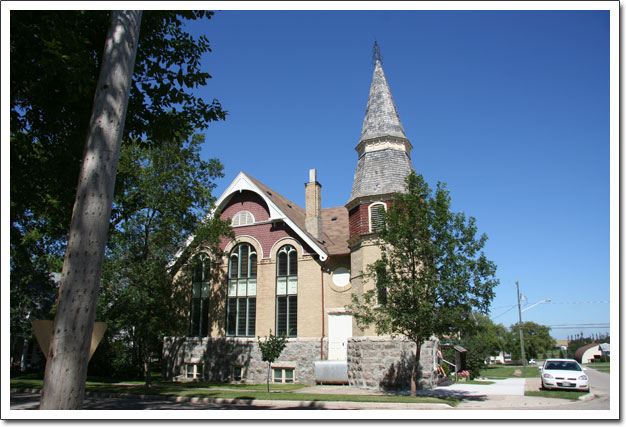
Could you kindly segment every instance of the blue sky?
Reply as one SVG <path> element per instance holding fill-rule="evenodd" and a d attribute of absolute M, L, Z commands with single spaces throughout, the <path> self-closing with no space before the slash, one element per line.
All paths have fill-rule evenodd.
<path fill-rule="evenodd" d="M 204 67 L 214 78 L 199 92 L 207 99 L 217 98 L 229 113 L 227 121 L 213 124 L 206 132 L 205 158 L 218 157 L 224 164 L 226 177 L 218 182 L 217 197 L 240 170 L 245 171 L 294 202 L 304 206 L 304 185 L 310 168 L 316 168 L 322 187 L 322 207 L 343 206 L 349 198 L 357 157 L 355 150 L 360 134 L 373 70 L 371 50 L 376 39 L 381 48 L 384 69 L 406 134 L 413 146 L 412 159 L 415 170 L 423 175 L 433 188 L 438 180 L 448 184 L 454 209 L 475 217 L 480 231 L 490 236 L 484 252 L 497 264 L 500 283 L 490 310 L 493 320 L 508 326 L 517 321 L 515 280 L 527 299 L 526 307 L 545 299 L 553 300 L 523 312 L 523 320 L 553 326 L 552 336 L 565 340 L 570 334 L 608 332 L 609 327 L 589 328 L 591 324 L 610 324 L 610 194 L 609 11 L 218 11 L 208 24 L 190 26 L 193 33 L 207 35 L 213 51 L 204 57 Z"/>

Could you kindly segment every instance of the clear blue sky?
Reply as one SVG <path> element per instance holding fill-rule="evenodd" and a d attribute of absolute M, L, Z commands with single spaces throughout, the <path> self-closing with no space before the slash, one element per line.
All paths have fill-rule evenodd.
<path fill-rule="evenodd" d="M 224 163 L 226 178 L 219 180 L 218 197 L 239 171 L 245 171 L 294 202 L 304 206 L 304 185 L 310 168 L 316 168 L 322 187 L 322 207 L 343 206 L 349 198 L 357 157 L 355 150 L 360 134 L 373 70 L 372 46 L 377 39 L 383 56 L 383 65 L 404 129 L 414 148 L 412 154 L 414 168 L 434 187 L 438 180 L 448 184 L 454 208 L 476 218 L 480 232 L 489 236 L 485 254 L 498 265 L 499 284 L 490 313 L 495 322 L 509 326 L 518 320 L 515 280 L 527 299 L 526 307 L 545 298 L 553 300 L 524 312 L 523 320 L 553 326 L 552 337 L 565 340 L 570 334 L 608 332 L 610 304 L 609 189 L 610 180 L 609 89 L 609 11 L 221 11 L 208 24 L 191 26 L 193 34 L 206 34 L 214 51 L 203 58 L 204 67 L 213 77 L 201 96 L 219 99 L 229 114 L 227 121 L 213 124 L 207 131 L 203 156 L 219 158 Z M 587 328 L 592 324 L 603 324 L 601 328 Z"/>

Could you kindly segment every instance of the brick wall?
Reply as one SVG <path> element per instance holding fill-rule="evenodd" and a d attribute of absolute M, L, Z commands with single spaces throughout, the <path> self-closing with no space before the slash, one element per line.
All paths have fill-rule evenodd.
<path fill-rule="evenodd" d="M 284 223 L 280 222 L 272 224 L 267 223 L 263 224 L 235 227 L 233 229 L 235 237 L 244 236 L 250 236 L 254 238 L 261 244 L 262 254 L 262 258 L 266 259 L 270 258 L 270 252 L 274 244 L 278 241 L 285 238 L 290 237 L 296 240 L 301 244 L 305 254 L 315 253 L 310 246 L 300 239 L 300 237 Z M 231 240 L 227 238 L 223 238 L 220 245 L 220 249 L 224 250 L 226 246 Z M 261 254 L 258 255 L 261 259 Z"/>
<path fill-rule="evenodd" d="M 222 211 L 221 218 L 224 219 L 232 219 L 237 212 L 244 210 L 250 211 L 254 217 L 256 222 L 265 221 L 269 219 L 269 209 L 265 201 L 256 193 L 249 191 L 243 191 L 234 195 Z"/>
<path fill-rule="evenodd" d="M 361 235 L 370 233 L 369 222 L 369 206 L 373 203 L 379 203 L 377 202 L 373 202 L 369 203 L 363 203 L 353 208 L 349 212 L 349 231 L 350 229 L 349 237 L 351 238 L 358 235 Z M 388 208 L 389 204 L 389 201 L 384 201 Z"/>

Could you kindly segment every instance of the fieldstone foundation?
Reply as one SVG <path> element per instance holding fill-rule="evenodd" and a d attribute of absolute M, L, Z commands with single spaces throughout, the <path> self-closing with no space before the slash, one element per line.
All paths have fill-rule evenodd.
<path fill-rule="evenodd" d="M 196 364 L 201 367 L 201 374 L 198 378 L 206 381 L 225 382 L 237 381 L 235 368 L 241 368 L 241 382 L 257 384 L 267 382 L 268 364 L 262 358 L 256 339 L 232 338 L 166 337 L 164 341 L 163 354 L 163 376 L 168 379 L 182 378 L 185 372 L 185 364 Z M 306 384 L 315 384 L 314 362 L 320 359 L 320 339 L 310 338 L 289 339 L 279 359 L 272 364 L 272 368 L 290 368 L 294 369 L 295 382 Z M 324 354 L 327 355 L 327 342 L 324 340 Z"/>
<path fill-rule="evenodd" d="M 165 337 L 163 349 L 163 376 L 167 379 L 185 379 L 186 365 L 191 364 L 197 365 L 197 378 L 206 381 L 225 382 L 238 381 L 255 384 L 265 383 L 267 379 L 267 362 L 263 362 L 256 338 L 233 338 Z M 351 386 L 362 388 L 388 390 L 409 388 L 412 369 L 415 361 L 415 344 L 403 337 L 353 337 L 348 340 L 347 351 L 348 379 Z M 316 383 L 314 362 L 320 360 L 320 345 L 324 346 L 324 359 L 328 354 L 328 343 L 326 339 L 321 344 L 319 338 L 299 338 L 289 340 L 279 359 L 271 365 L 275 368 L 294 368 L 294 379 L 296 383 L 311 384 Z M 436 354 L 438 341 L 435 337 L 422 345 L 420 355 L 418 388 L 429 389 L 436 387 Z M 236 377 L 240 372 L 241 378 Z"/>
<path fill-rule="evenodd" d="M 413 366 L 415 362 L 415 356 L 416 344 L 403 337 L 353 337 L 348 340 L 348 376 L 350 386 L 369 389 L 381 389 L 385 390 L 410 388 L 410 383 Z M 417 387 L 421 389 L 431 389 L 435 387 L 437 379 L 436 368 L 436 355 L 438 340 L 434 337 L 428 341 L 424 342 L 421 347 L 418 371 L 418 382 Z"/>

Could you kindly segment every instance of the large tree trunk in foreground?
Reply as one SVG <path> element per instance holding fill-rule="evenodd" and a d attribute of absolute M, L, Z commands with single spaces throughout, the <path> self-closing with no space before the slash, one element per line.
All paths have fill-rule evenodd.
<path fill-rule="evenodd" d="M 142 11 L 113 11 L 108 33 L 85 146 L 63 269 L 54 324 L 46 367 L 40 409 L 82 409 L 88 361 L 110 218 L 117 167 L 138 41 Z"/>

